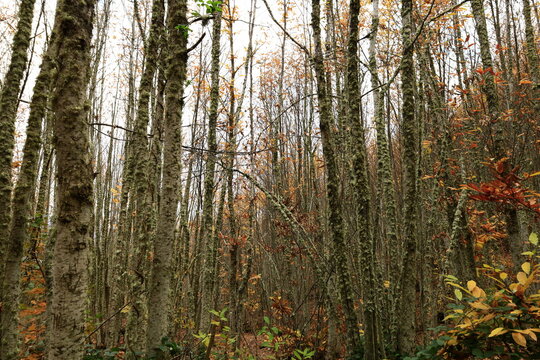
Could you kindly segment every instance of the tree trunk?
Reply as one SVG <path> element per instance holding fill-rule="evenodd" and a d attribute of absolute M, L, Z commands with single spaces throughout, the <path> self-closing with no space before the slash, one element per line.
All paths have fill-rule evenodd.
<path fill-rule="evenodd" d="M 49 360 L 77 359 L 83 356 L 86 293 L 88 277 L 87 270 L 88 261 L 87 257 L 93 209 L 92 198 L 93 174 L 89 150 L 88 127 L 86 120 L 87 105 L 85 100 L 88 77 L 95 0 L 62 0 L 57 7 L 59 28 L 57 58 L 58 74 L 53 95 L 53 110 L 56 116 L 54 128 L 57 165 L 57 204 L 56 237 L 53 266 L 53 294 L 51 315 L 50 344 L 48 356 Z"/>
<path fill-rule="evenodd" d="M 221 23 L 221 11 L 215 14 L 212 32 L 212 47 L 211 51 L 212 57 L 210 102 L 208 132 L 208 150 L 205 170 L 204 189 L 203 212 L 203 229 L 199 241 L 203 241 L 205 245 L 205 262 L 203 272 L 203 291 L 201 301 L 201 327 L 202 331 L 207 331 L 210 327 L 210 310 L 212 310 L 214 285 L 216 280 L 215 267 L 215 261 L 217 254 L 217 250 L 214 246 L 214 237 L 215 233 L 213 215 L 214 181 L 217 152 L 216 132 L 218 116 L 219 95 L 219 83 Z"/>
<path fill-rule="evenodd" d="M 148 127 L 150 116 L 150 95 L 153 89 L 153 82 L 157 67 L 159 48 L 159 31 L 163 27 L 164 9 L 164 0 L 153 0 L 152 15 L 150 30 L 146 45 L 146 54 L 143 73 L 141 78 L 135 123 L 131 140 L 128 144 L 129 148 L 127 152 L 131 154 L 130 165 L 133 170 L 133 179 L 131 199 L 133 211 L 133 224 L 131 261 L 129 270 L 130 278 L 130 300 L 132 304 L 130 310 L 127 327 L 127 344 L 129 349 L 135 351 L 141 351 L 145 349 L 144 341 L 146 327 L 145 323 L 147 310 L 144 291 L 149 277 L 147 255 L 149 251 L 152 213 L 151 203 L 152 183 L 153 179 L 150 171 L 150 151 L 147 136 Z"/>
<path fill-rule="evenodd" d="M 14 133 L 21 85 L 28 61 L 28 50 L 30 43 L 35 0 L 22 0 L 19 8 L 17 29 L 13 39 L 11 60 L 1 89 L 0 98 L 0 200 L 0 245 L 0 287 L 3 282 L 4 274 L 4 262 L 8 245 L 9 230 L 11 211 L 12 169 L 12 162 L 15 139 Z M 0 344 L 2 341 L 2 331 L 0 327 Z"/>
<path fill-rule="evenodd" d="M 180 30 L 172 30 L 178 25 L 187 25 L 187 0 L 176 0 L 169 2 L 168 26 L 171 30 L 168 41 L 169 48 L 166 78 L 165 98 L 166 104 L 164 119 L 164 136 L 163 149 L 164 157 L 162 186 L 156 240 L 154 247 L 153 267 L 148 304 L 149 313 L 148 319 L 147 347 L 150 356 L 154 355 L 153 347 L 159 346 L 162 338 L 166 336 L 169 328 L 171 275 L 172 265 L 172 252 L 180 190 L 181 150 L 181 127 L 183 104 L 183 89 L 186 77 L 186 70 L 188 54 L 186 49 L 187 43 L 187 36 Z"/>
<path fill-rule="evenodd" d="M 358 240 L 360 247 L 361 281 L 363 294 L 364 350 L 364 360 L 377 360 L 385 357 L 382 335 L 379 326 L 379 320 L 377 315 L 376 302 L 375 261 L 373 239 L 370 232 L 370 212 L 369 189 L 367 174 L 367 164 L 365 144 L 365 133 L 363 124 L 360 118 L 360 94 L 358 52 L 358 35 L 360 4 L 357 0 L 350 0 L 350 6 L 349 33 L 347 53 L 347 82 L 348 124 L 351 130 L 351 142 L 353 154 L 352 163 L 352 183 L 356 204 L 356 217 Z"/>
<path fill-rule="evenodd" d="M 33 198 L 37 177 L 42 124 L 46 114 L 53 69 L 53 65 L 51 57 L 54 53 L 54 34 L 49 43 L 49 47 L 46 52 L 34 87 L 26 133 L 26 140 L 23 151 L 24 156 L 21 167 L 19 178 L 14 188 L 13 205 L 13 214 L 10 228 L 9 247 L 6 259 L 4 285 L 2 289 L 4 296 L 4 304 L 1 314 L 2 333 L 4 340 L 3 345 L 0 349 L 0 359 L 15 359 L 18 354 L 17 336 L 18 332 L 18 320 L 17 316 L 20 292 L 20 267 L 23 254 L 23 249 L 28 237 L 28 221 L 32 216 Z"/>
<path fill-rule="evenodd" d="M 312 0 L 312 24 L 315 46 L 315 52 L 313 57 L 320 111 L 319 117 L 327 180 L 326 194 L 329 202 L 329 224 L 332 235 L 335 259 L 341 302 L 345 316 L 347 332 L 347 352 L 352 355 L 359 345 L 359 331 L 356 314 L 354 308 L 352 287 L 349 268 L 346 257 L 346 248 L 343 228 L 344 224 L 339 193 L 339 175 L 335 152 L 335 141 L 333 137 L 334 127 L 330 100 L 327 93 L 327 88 L 322 47 L 320 19 L 320 0 Z"/>
<path fill-rule="evenodd" d="M 418 126 L 415 116 L 414 91 L 415 83 L 413 62 L 412 21 L 413 0 L 402 0 L 401 14 L 402 18 L 402 44 L 403 50 L 401 68 L 401 75 L 403 100 L 402 111 L 403 161 L 405 173 L 404 178 L 405 185 L 404 236 L 404 255 L 400 287 L 401 292 L 400 303 L 400 311 L 398 347 L 399 352 L 403 355 L 408 355 L 413 353 L 415 349 L 415 343 L 416 329 L 415 322 L 417 266 L 416 214 L 417 208 L 417 193 L 416 189 L 417 167 L 417 142 L 416 135 Z"/>

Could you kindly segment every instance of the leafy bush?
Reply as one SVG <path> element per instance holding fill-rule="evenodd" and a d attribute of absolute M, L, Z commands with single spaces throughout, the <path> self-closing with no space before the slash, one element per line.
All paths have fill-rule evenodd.
<path fill-rule="evenodd" d="M 537 334 L 540 333 L 540 291 L 532 285 L 540 281 L 540 264 L 538 264 L 538 236 L 532 233 L 528 241 L 534 246 L 533 250 L 522 253 L 527 259 L 521 266 L 521 271 L 512 276 L 500 269 L 485 264 L 483 274 L 486 282 L 492 284 L 492 288 L 484 290 L 474 281 L 468 281 L 466 285 L 461 285 L 454 276 L 447 276 L 445 282 L 455 288 L 454 293 L 458 302 L 449 305 L 450 310 L 445 319 L 452 322 L 453 326 L 445 331 L 426 348 L 407 360 L 432 359 L 540 359 L 540 345 Z"/>

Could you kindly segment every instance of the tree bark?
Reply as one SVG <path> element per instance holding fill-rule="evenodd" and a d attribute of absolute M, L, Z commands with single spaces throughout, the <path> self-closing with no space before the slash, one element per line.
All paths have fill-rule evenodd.
<path fill-rule="evenodd" d="M 404 257 L 401 275 L 400 292 L 400 310 L 398 349 L 402 355 L 408 355 L 414 353 L 416 330 L 415 322 L 417 267 L 417 248 L 416 231 L 417 191 L 416 187 L 417 169 L 417 141 L 416 137 L 418 125 L 415 116 L 414 90 L 415 84 L 413 57 L 414 49 L 412 41 L 412 22 L 413 0 L 402 0 L 401 14 L 402 18 L 402 44 L 403 50 L 401 68 L 401 88 L 403 96 L 402 115 L 403 153 L 405 191 L 404 218 Z"/>
<path fill-rule="evenodd" d="M 215 14 L 212 32 L 212 46 L 211 53 L 212 57 L 211 74 L 210 107 L 209 112 L 208 135 L 208 150 L 205 171 L 204 188 L 203 211 L 203 227 L 199 241 L 203 241 L 205 245 L 205 262 L 203 272 L 203 292 L 201 302 L 201 327 L 202 331 L 207 331 L 210 327 L 210 310 L 212 310 L 214 285 L 216 280 L 215 265 L 217 250 L 214 245 L 214 239 L 215 233 L 213 216 L 214 182 L 217 153 L 216 132 L 217 128 L 219 97 L 219 71 L 221 27 L 221 11 Z"/>
<path fill-rule="evenodd" d="M 92 200 L 93 174 L 89 149 L 88 126 L 86 120 L 88 106 L 85 101 L 88 76 L 95 0 L 62 0 L 57 7 L 59 28 L 57 58 L 58 74 L 53 95 L 53 110 L 56 116 L 54 128 L 54 140 L 57 162 L 57 200 L 56 239 L 53 266 L 53 291 L 48 359 L 54 360 L 82 359 L 85 321 L 85 296 L 87 289 L 88 246 L 92 221 L 93 207 Z"/>
<path fill-rule="evenodd" d="M 22 0 L 19 9 L 18 15 L 19 19 L 13 40 L 11 60 L 1 88 L 0 99 L 0 207 L 0 252 L 0 286 L 3 282 L 4 274 L 3 270 L 5 257 L 8 246 L 9 229 L 11 213 L 12 169 L 12 161 L 15 142 L 15 125 L 19 101 L 19 95 L 24 73 L 28 64 L 28 52 L 32 27 L 35 0 Z M 2 335 L 0 331 L 0 340 Z"/>
<path fill-rule="evenodd" d="M 169 328 L 171 275 L 172 263 L 172 250 L 174 242 L 175 227 L 180 191 L 181 149 L 181 129 L 183 102 L 183 94 L 188 56 L 187 51 L 187 36 L 180 30 L 171 30 L 168 41 L 168 61 L 166 75 L 167 81 L 165 91 L 164 135 L 163 149 L 164 157 L 162 186 L 156 238 L 154 246 L 153 268 L 149 294 L 148 307 L 149 312 L 148 319 L 147 348 L 150 356 L 156 354 L 160 358 L 153 348 L 158 346 L 166 335 Z M 187 0 L 182 0 L 169 1 L 168 28 L 173 29 L 178 25 L 187 25 Z"/>
<path fill-rule="evenodd" d="M 327 88 L 322 47 L 320 19 L 320 0 L 312 0 L 312 12 L 311 23 L 313 30 L 315 46 L 315 51 L 313 58 L 320 112 L 319 117 L 327 181 L 326 188 L 326 194 L 329 204 L 329 224 L 332 238 L 341 302 L 345 316 L 347 332 L 347 352 L 352 355 L 357 349 L 359 342 L 359 330 L 352 295 L 353 296 L 350 272 L 346 257 L 346 248 L 344 236 L 344 224 L 339 193 L 339 174 L 335 151 L 335 139 L 333 138 L 334 126 L 330 100 L 327 92 Z"/>
<path fill-rule="evenodd" d="M 369 186 L 367 174 L 367 164 L 364 126 L 360 117 L 360 94 L 358 54 L 358 36 L 360 4 L 358 0 L 350 0 L 349 35 L 347 49 L 347 81 L 348 125 L 350 129 L 352 152 L 352 183 L 356 204 L 356 217 L 358 240 L 360 247 L 360 271 L 363 296 L 364 350 L 364 360 L 377 360 L 385 357 L 382 335 L 379 326 L 378 312 L 376 308 L 376 294 L 374 246 L 373 239 L 370 232 L 370 211 Z"/>
<path fill-rule="evenodd" d="M 13 203 L 13 213 L 10 227 L 7 257 L 4 272 L 5 276 L 2 290 L 5 297 L 1 317 L 3 340 L 0 350 L 0 359 L 15 359 L 18 354 L 18 316 L 20 289 L 19 283 L 20 279 L 20 267 L 23 254 L 23 249 L 28 237 L 28 221 L 32 217 L 34 188 L 36 184 L 38 168 L 42 124 L 46 115 L 54 67 L 51 57 L 54 53 L 54 33 L 49 42 L 49 46 L 44 56 L 40 71 L 34 87 L 26 133 L 26 140 L 23 150 L 24 157 L 22 163 L 19 178 L 14 188 Z"/>

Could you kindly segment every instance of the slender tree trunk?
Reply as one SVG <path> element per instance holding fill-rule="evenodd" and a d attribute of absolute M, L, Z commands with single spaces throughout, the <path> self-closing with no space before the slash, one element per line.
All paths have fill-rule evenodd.
<path fill-rule="evenodd" d="M 216 131 L 218 118 L 219 92 L 220 42 L 221 34 L 221 11 L 215 14 L 212 32 L 212 45 L 211 86 L 208 131 L 208 151 L 205 172 L 204 188 L 202 233 L 199 241 L 205 242 L 205 262 L 203 272 L 203 288 L 201 312 L 201 327 L 203 331 L 207 331 L 210 327 L 210 312 L 213 302 L 213 292 L 216 274 L 214 274 L 217 251 L 214 247 L 214 236 L 213 215 L 214 181 L 217 153 Z"/>
<path fill-rule="evenodd" d="M 367 160 L 366 156 L 364 126 L 360 118 L 360 92 L 358 54 L 358 35 L 360 4 L 357 0 L 350 0 L 349 34 L 347 52 L 347 80 L 348 124 L 351 130 L 351 142 L 353 154 L 352 165 L 352 185 L 355 197 L 357 211 L 356 216 L 358 239 L 360 246 L 361 281 L 363 293 L 364 337 L 364 360 L 377 360 L 385 357 L 382 335 L 379 326 L 378 312 L 376 308 L 376 300 L 375 264 L 373 238 L 370 233 L 370 214 L 369 187 L 367 173 Z"/>
<path fill-rule="evenodd" d="M 417 264 L 416 216 L 417 202 L 416 180 L 417 174 L 417 141 L 416 137 L 418 125 L 415 116 L 414 91 L 415 80 L 414 76 L 413 57 L 414 49 L 412 41 L 412 22 L 413 0 L 402 0 L 401 14 L 402 18 L 402 44 L 403 48 L 401 68 L 401 75 L 403 99 L 402 112 L 403 153 L 405 192 L 405 202 L 404 219 L 405 223 L 404 240 L 404 256 L 400 287 L 401 292 L 400 303 L 400 311 L 398 347 L 400 353 L 404 355 L 412 354 L 415 349 L 416 328 L 415 323 Z"/>
<path fill-rule="evenodd" d="M 357 349 L 359 341 L 359 331 L 356 314 L 354 308 L 352 287 L 349 268 L 346 258 L 346 248 L 343 228 L 344 224 L 339 193 L 339 176 L 335 150 L 334 128 L 334 124 L 331 109 L 331 103 L 327 93 L 327 87 L 322 48 L 320 18 L 320 0 L 312 0 L 312 14 L 311 23 L 313 30 L 315 46 L 315 52 L 313 57 L 320 111 L 319 117 L 323 148 L 323 154 L 325 161 L 327 181 L 327 187 L 326 191 L 329 204 L 329 224 L 332 236 L 339 288 L 341 302 L 345 316 L 347 332 L 347 351 L 350 355 Z"/>
<path fill-rule="evenodd" d="M 54 129 L 57 164 L 57 204 L 56 237 L 53 266 L 53 293 L 51 317 L 49 360 L 77 359 L 83 357 L 83 348 L 85 316 L 85 296 L 87 289 L 88 276 L 87 272 L 88 260 L 87 256 L 93 209 L 92 199 L 93 175 L 89 152 L 88 127 L 86 120 L 86 114 L 88 107 L 85 100 L 88 77 L 94 9 L 95 4 L 94 0 L 62 0 L 58 6 L 58 50 L 57 54 L 58 74 L 53 95 L 53 110 L 56 116 Z"/>
<path fill-rule="evenodd" d="M 535 37 L 534 29 L 531 16 L 531 5 L 530 0 L 523 0 L 523 12 L 525 23 L 526 51 L 530 76 L 534 83 L 535 89 L 533 93 L 534 114 L 536 117 L 540 116 L 540 62 L 538 52 L 538 46 Z"/>
<path fill-rule="evenodd" d="M 163 149 L 164 157 L 162 186 L 156 240 L 154 247 L 153 268 L 148 301 L 149 316 L 148 321 L 147 345 L 150 356 L 154 354 L 151 348 L 159 346 L 162 338 L 166 336 L 169 328 L 169 317 L 171 310 L 170 291 L 171 285 L 172 255 L 171 251 L 173 247 L 176 221 L 180 190 L 181 150 L 181 121 L 183 105 L 183 89 L 186 77 L 187 57 L 187 37 L 179 30 L 171 30 L 168 43 L 169 47 L 167 64 L 165 96 L 166 105 L 164 117 L 164 136 Z M 168 25 L 169 29 L 173 29 L 178 25 L 187 25 L 187 0 L 176 0 L 169 3 Z"/>
<path fill-rule="evenodd" d="M 483 0 L 471 0 L 471 5 L 476 24 L 476 30 L 479 41 L 481 59 L 484 70 L 484 75 L 483 90 L 486 96 L 488 108 L 488 115 L 494 124 L 492 128 L 494 132 L 492 135 L 493 139 L 492 150 L 497 158 L 500 159 L 505 155 L 501 152 L 503 148 L 502 144 L 501 127 L 498 120 L 499 113 L 498 96 L 494 80 L 494 75 L 493 62 L 490 50 L 488 32 L 483 3 Z"/>
<path fill-rule="evenodd" d="M 32 217 L 33 191 L 36 185 L 41 137 L 42 124 L 46 114 L 53 69 L 52 57 L 54 53 L 54 35 L 46 52 L 34 87 L 26 133 L 26 140 L 23 151 L 24 156 L 21 167 L 19 178 L 14 188 L 13 205 L 13 215 L 10 228 L 9 249 L 6 259 L 4 285 L 2 291 L 5 296 L 1 316 L 2 332 L 4 340 L 0 349 L 0 359 L 15 359 L 18 354 L 18 319 L 17 314 L 19 307 L 20 285 L 20 267 L 23 254 L 23 249 L 28 237 L 28 220 Z"/>
<path fill-rule="evenodd" d="M 136 118 L 132 138 L 128 145 L 131 156 L 130 162 L 133 172 L 132 194 L 131 198 L 133 210 L 133 224 L 131 261 L 129 270 L 130 278 L 130 299 L 132 303 L 128 319 L 127 330 L 127 343 L 130 351 L 141 351 L 145 349 L 144 341 L 146 328 L 145 324 L 147 309 L 144 291 L 147 287 L 146 283 L 149 277 L 147 255 L 149 251 L 152 213 L 151 197 L 153 182 L 152 174 L 149 173 L 150 167 L 150 151 L 147 136 L 150 114 L 150 95 L 153 90 L 153 82 L 158 63 L 159 43 L 159 31 L 163 27 L 164 9 L 164 0 L 153 0 L 152 15 L 150 30 L 146 45 L 146 50 L 144 68 L 139 88 L 139 97 L 137 107 Z"/>
<path fill-rule="evenodd" d="M 9 228 L 11 215 L 12 165 L 13 152 L 15 141 L 14 133 L 21 85 L 28 61 L 28 52 L 32 27 L 35 0 L 21 0 L 18 15 L 19 19 L 13 40 L 11 61 L 2 86 L 0 96 L 0 202 L 0 247 L 0 286 L 3 282 L 5 254 L 8 249 Z M 0 344 L 2 338 L 1 327 L 0 329 Z"/>

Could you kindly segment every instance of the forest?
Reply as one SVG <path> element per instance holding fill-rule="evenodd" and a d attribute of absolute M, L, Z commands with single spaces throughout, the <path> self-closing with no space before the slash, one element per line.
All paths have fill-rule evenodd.
<path fill-rule="evenodd" d="M 201 360 L 305 360 L 540 359 L 540 1 L 529 0 L 0 0 L 0 360 L 40 360 L 188 359 Z"/>

